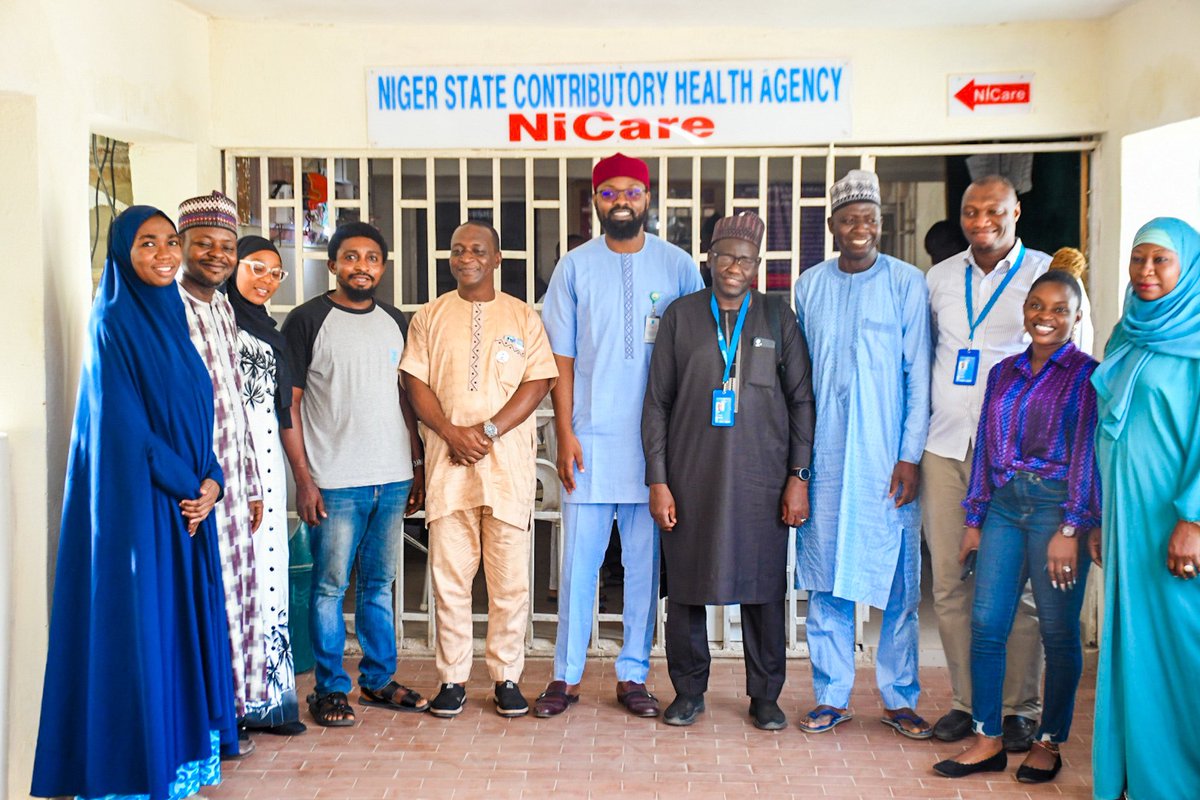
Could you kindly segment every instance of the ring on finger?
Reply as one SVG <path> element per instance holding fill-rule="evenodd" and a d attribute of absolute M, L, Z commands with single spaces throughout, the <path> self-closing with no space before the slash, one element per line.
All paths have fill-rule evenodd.
<path fill-rule="evenodd" d="M 1190 574 L 1195 574 L 1196 568 L 1194 564 L 1188 563 L 1183 566 L 1183 572 Z"/>

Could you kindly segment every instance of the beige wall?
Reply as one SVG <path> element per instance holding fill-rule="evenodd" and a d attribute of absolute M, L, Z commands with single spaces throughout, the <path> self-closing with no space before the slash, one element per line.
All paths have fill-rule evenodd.
<path fill-rule="evenodd" d="M 7 774 L 0 774 L 0 796 L 20 797 L 28 794 L 46 648 L 48 578 L 56 546 L 63 477 L 83 340 L 91 295 L 87 195 L 89 134 L 95 131 L 136 143 L 184 142 L 191 158 L 160 162 L 159 167 L 185 177 L 173 185 L 194 188 L 202 170 L 211 178 L 218 174 L 218 157 L 209 145 L 208 20 L 185 7 L 161 0 L 124 0 L 116 4 L 83 0 L 4 0 L 0 5 L 0 129 L 3 133 L 0 164 L 6 190 L 0 194 L 0 239 L 6 243 L 3 260 L 10 276 L 20 274 L 23 280 L 11 283 L 0 314 L 0 430 L 9 435 L 12 490 L 0 500 L 19 548 L 0 554 L 0 591 L 6 591 L 9 611 L 0 621 L 7 629 L 0 645 L 10 644 L 6 707 L 0 744 L 6 744 Z"/>
<path fill-rule="evenodd" d="M 1098 132 L 1103 121 L 1102 88 L 1093 76 L 1099 71 L 1102 22 L 1085 22 L 992 26 L 967 29 L 882 30 L 638 29 L 623 31 L 552 29 L 533 31 L 488 25 L 458 28 L 424 28 L 298 25 L 282 23 L 215 21 L 212 26 L 212 85 L 238 88 L 219 97 L 214 106 L 213 141 L 221 147 L 366 148 L 366 71 L 370 66 L 545 63 L 804 57 L 845 57 L 853 62 L 853 142 L 888 143 L 1069 136 Z M 1033 114 L 973 118 L 947 116 L 947 75 L 953 72 L 1024 71 L 1038 74 Z M 794 143 L 828 143 L 803 141 L 803 132 L 793 132 Z M 296 65 L 308 62 L 312 68 L 298 73 Z"/>
<path fill-rule="evenodd" d="M 1108 330 L 1116 320 L 1126 281 L 1125 273 L 1129 246 L 1150 207 L 1142 202 L 1123 203 L 1122 196 L 1126 191 L 1142 193 L 1148 188 L 1140 181 L 1126 190 L 1122 185 L 1122 137 L 1200 116 L 1200 51 L 1195 38 L 1200 29 L 1200 4 L 1194 0 L 1146 0 L 1107 19 L 1102 35 L 1103 69 L 1096 78 L 1104 87 L 1103 101 L 1105 138 L 1094 184 L 1096 201 L 1091 222 L 1095 239 L 1092 254 L 1094 273 L 1105 278 L 1100 284 L 1093 278 L 1093 303 L 1098 319 L 1109 324 L 1097 327 L 1097 343 L 1105 341 Z M 1175 193 L 1190 185 L 1193 198 L 1200 183 L 1196 161 L 1171 165 L 1157 164 L 1158 169 L 1173 173 L 1180 185 L 1164 186 L 1164 193 Z M 1165 148 L 1161 158 L 1175 160 Z M 1145 148 L 1139 148 L 1139 155 L 1145 157 Z"/>

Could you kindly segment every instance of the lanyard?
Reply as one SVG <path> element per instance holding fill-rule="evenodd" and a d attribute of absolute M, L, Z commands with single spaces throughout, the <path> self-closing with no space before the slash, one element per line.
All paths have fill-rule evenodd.
<path fill-rule="evenodd" d="M 967 265 L 965 269 L 966 302 L 967 318 L 969 329 L 969 339 L 973 343 L 975 331 L 983 322 L 1007 286 L 1015 276 L 1022 265 L 1026 250 L 1022 242 L 1015 264 L 1009 270 L 982 310 L 978 318 L 974 319 L 972 283 L 972 265 Z"/>
<path fill-rule="evenodd" d="M 729 382 L 735 354 L 739 344 L 743 325 L 750 302 L 750 294 L 748 291 L 742 302 L 740 309 L 730 341 L 726 342 L 721 323 L 720 316 L 715 294 L 711 298 L 711 308 L 716 326 L 716 333 L 718 344 L 725 366 L 722 386 Z"/>

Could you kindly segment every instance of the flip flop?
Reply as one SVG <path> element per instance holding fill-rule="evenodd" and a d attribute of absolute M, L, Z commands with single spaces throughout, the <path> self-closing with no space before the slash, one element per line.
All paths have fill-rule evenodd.
<path fill-rule="evenodd" d="M 933 737 L 933 730 L 929 723 L 913 711 L 901 709 L 893 712 L 894 716 L 887 716 L 880 718 L 880 722 L 892 728 L 905 737 L 916 740 L 925 740 Z M 902 721 L 907 721 L 925 729 L 914 731 L 904 727 Z"/>
<path fill-rule="evenodd" d="M 360 686 L 360 696 L 359 701 L 361 705 L 386 708 L 392 710 L 411 713 L 423 713 L 428 710 L 429 704 L 420 694 L 394 681 L 390 682 L 378 690 L 370 690 Z"/>
<path fill-rule="evenodd" d="M 816 721 L 823 717 L 829 717 L 829 723 L 813 727 L 801 724 L 800 729 L 807 733 L 824 733 L 853 718 L 853 713 L 848 710 L 842 712 L 830 706 L 824 705 L 816 708 L 807 714 L 805 718 Z"/>

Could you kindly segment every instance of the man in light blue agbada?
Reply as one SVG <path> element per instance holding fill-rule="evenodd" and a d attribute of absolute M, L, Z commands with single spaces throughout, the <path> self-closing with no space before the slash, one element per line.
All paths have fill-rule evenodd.
<path fill-rule="evenodd" d="M 576 701 L 590 637 L 598 576 L 615 516 L 621 537 L 624 570 L 623 645 L 616 662 L 617 700 L 636 716 L 653 717 L 660 713 L 657 701 L 646 688 L 659 578 L 659 533 L 649 512 L 641 434 L 641 412 L 652 349 L 662 312 L 674 299 L 704 288 L 699 269 L 686 252 L 644 231 L 650 200 L 649 171 L 645 162 L 619 154 L 598 161 L 593 171 L 594 205 L 605 234 L 567 253 L 557 265 L 545 297 L 543 319 L 561 377 L 552 392 L 558 448 L 556 467 L 566 492 L 562 511 L 565 534 L 553 679 L 534 707 L 539 718 L 559 715 Z"/>
<path fill-rule="evenodd" d="M 883 610 L 876 674 L 887 715 L 881 721 L 909 738 L 929 738 L 932 729 L 914 710 L 919 699 L 918 660 L 919 547 L 918 466 L 928 430 L 931 349 L 927 285 L 918 268 L 878 252 L 881 223 L 880 190 L 876 174 L 855 169 L 832 187 L 829 227 L 840 255 L 810 268 L 798 279 L 795 290 L 796 314 L 807 338 L 812 356 L 817 418 L 810 495 L 811 517 L 797 534 L 797 586 L 809 592 L 807 631 L 817 705 L 800 724 L 811 734 L 826 731 L 853 717 L 848 707 L 855 671 L 855 603 L 863 603 Z"/>

